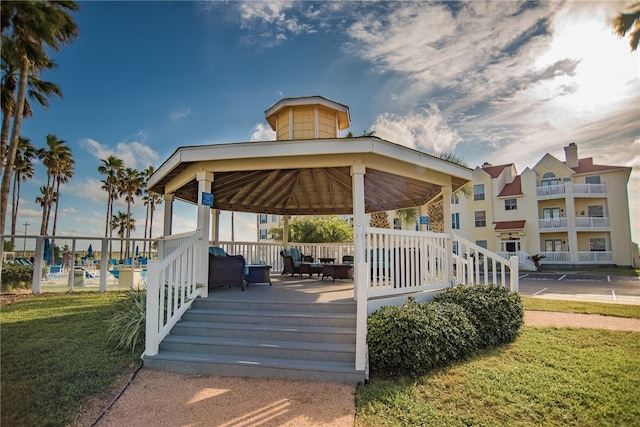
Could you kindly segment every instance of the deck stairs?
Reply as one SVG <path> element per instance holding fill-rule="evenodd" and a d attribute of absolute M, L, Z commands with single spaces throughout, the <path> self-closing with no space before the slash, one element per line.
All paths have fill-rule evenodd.
<path fill-rule="evenodd" d="M 327 303 L 293 302 L 269 302 L 238 300 L 217 301 L 210 298 L 198 298 L 160 344 L 158 355 L 144 357 L 144 366 L 152 369 L 197 374 L 229 376 L 259 377 L 330 381 L 356 383 L 365 381 L 365 372 L 355 370 L 356 312 L 355 302 L 347 301 Z"/>

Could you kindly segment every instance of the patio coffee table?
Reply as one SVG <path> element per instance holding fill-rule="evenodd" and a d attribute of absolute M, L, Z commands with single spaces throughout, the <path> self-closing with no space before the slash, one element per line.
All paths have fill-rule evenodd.
<path fill-rule="evenodd" d="M 304 262 L 299 265 L 300 271 L 299 269 L 301 277 L 304 274 L 309 274 L 310 279 L 311 278 L 313 274 L 318 274 L 318 277 L 323 271 L 323 264 L 315 263 Z"/>
<path fill-rule="evenodd" d="M 273 267 L 269 265 L 257 264 L 248 264 L 246 266 L 248 270 L 248 274 L 245 275 L 245 281 L 247 282 L 247 286 L 252 283 L 254 284 L 261 283 L 267 283 L 271 286 L 272 284 L 270 278 L 270 269 Z"/>
<path fill-rule="evenodd" d="M 333 278 L 333 283 L 337 279 L 353 279 L 353 264 L 323 264 L 323 272 L 322 281 L 325 276 Z"/>

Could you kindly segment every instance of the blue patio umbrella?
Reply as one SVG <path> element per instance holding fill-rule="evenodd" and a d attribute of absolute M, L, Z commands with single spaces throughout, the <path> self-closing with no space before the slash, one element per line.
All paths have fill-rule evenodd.
<path fill-rule="evenodd" d="M 44 241 L 44 248 L 43 259 L 48 263 L 50 259 L 50 243 L 49 238 L 45 238 Z"/>
<path fill-rule="evenodd" d="M 91 243 L 88 248 L 87 254 L 87 258 L 93 258 L 93 251 Z"/>

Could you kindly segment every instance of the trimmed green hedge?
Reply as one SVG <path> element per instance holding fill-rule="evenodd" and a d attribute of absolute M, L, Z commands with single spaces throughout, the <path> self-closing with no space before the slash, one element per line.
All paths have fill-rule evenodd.
<path fill-rule="evenodd" d="M 369 347 L 369 357 L 372 370 L 382 374 L 403 374 L 420 375 L 436 367 L 446 365 L 452 361 L 464 358 L 475 350 L 476 336 L 475 328 L 459 305 L 445 303 L 418 303 L 411 300 L 402 306 L 390 306 L 381 308 L 369 317 L 367 340 Z"/>
<path fill-rule="evenodd" d="M 452 288 L 435 297 L 434 301 L 427 303 L 417 303 L 411 297 L 404 306 L 387 306 L 376 311 L 368 319 L 367 343 L 369 347 L 369 359 L 372 372 L 383 375 L 421 375 L 434 368 L 447 365 L 454 361 L 463 359 L 475 353 L 477 349 L 494 347 L 514 340 L 523 324 L 524 314 L 523 304 L 519 294 L 497 286 L 478 286 Z"/>
<path fill-rule="evenodd" d="M 435 296 L 434 301 L 458 304 L 464 308 L 470 321 L 475 325 L 477 332 L 477 348 L 487 348 L 514 341 L 517 336 L 519 328 L 524 324 L 524 306 L 520 295 L 515 292 L 511 292 L 505 288 L 494 285 L 485 286 L 480 285 L 462 286 L 449 289 L 444 293 Z"/>
<path fill-rule="evenodd" d="M 18 264 L 4 263 L 2 267 L 2 281 L 1 292 L 8 292 L 14 289 L 30 289 L 32 284 L 33 271 L 33 267 Z"/>

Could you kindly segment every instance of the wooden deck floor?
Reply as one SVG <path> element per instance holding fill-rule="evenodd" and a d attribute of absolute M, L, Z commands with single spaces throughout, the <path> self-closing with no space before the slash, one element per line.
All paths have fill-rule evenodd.
<path fill-rule="evenodd" d="M 330 277 L 322 280 L 315 275 L 311 278 L 306 275 L 302 277 L 298 276 L 292 277 L 290 275 L 282 276 L 278 273 L 271 274 L 272 287 L 267 284 L 250 284 L 243 293 L 239 287 L 219 287 L 209 290 L 209 298 L 224 300 L 268 301 L 277 302 L 309 302 L 326 303 L 343 301 L 348 302 L 353 302 L 354 292 L 354 283 L 352 279 L 346 280 L 336 280 L 334 283 Z"/>

